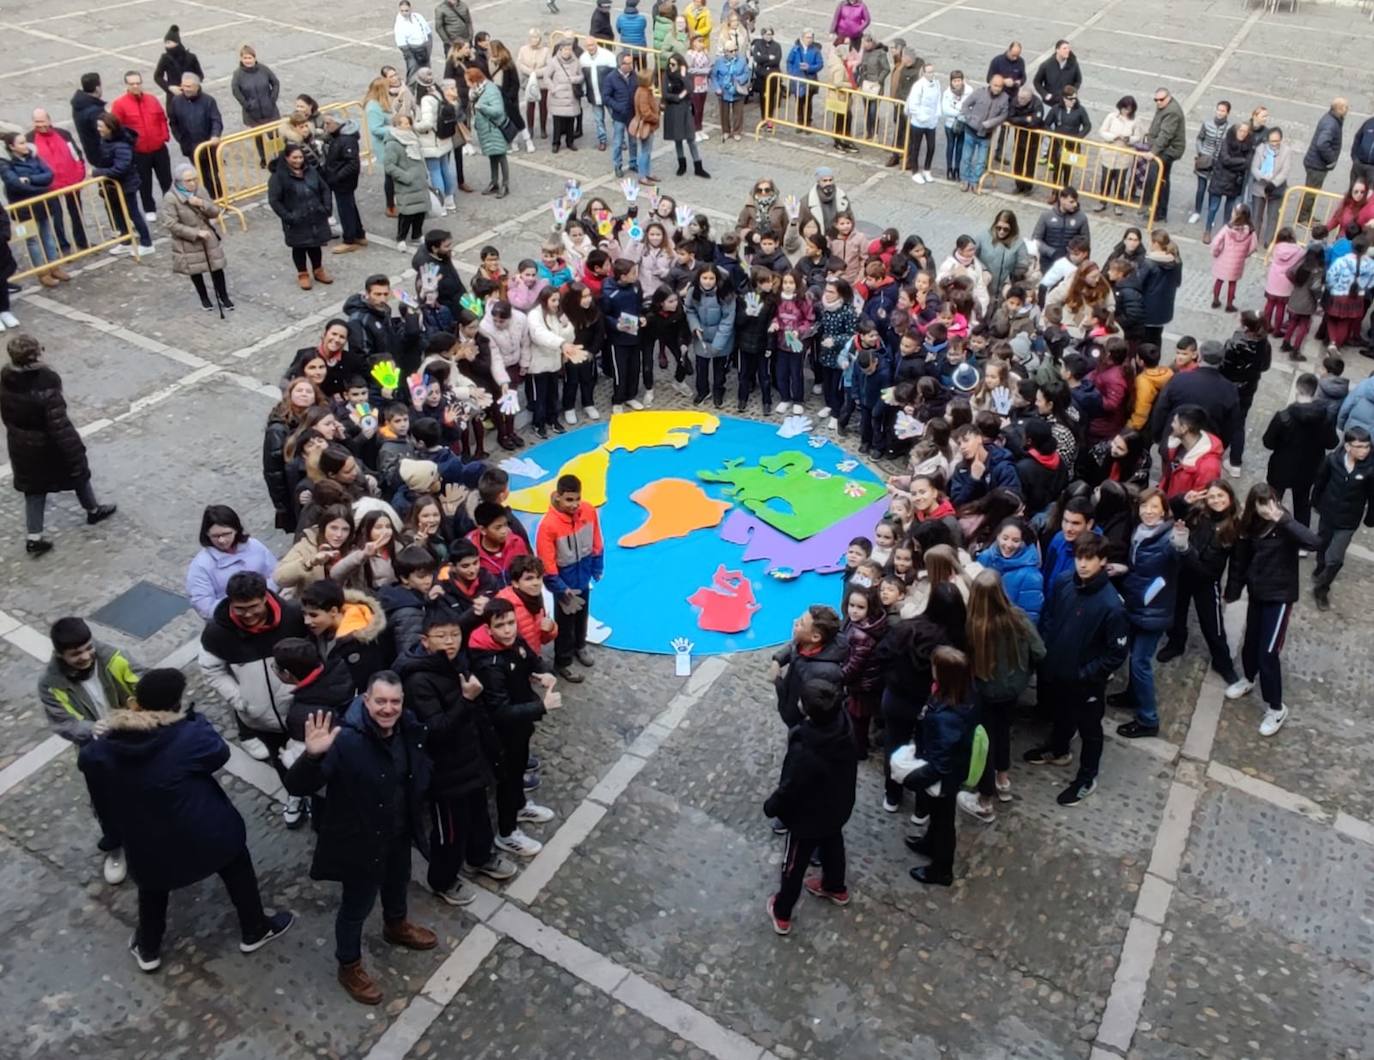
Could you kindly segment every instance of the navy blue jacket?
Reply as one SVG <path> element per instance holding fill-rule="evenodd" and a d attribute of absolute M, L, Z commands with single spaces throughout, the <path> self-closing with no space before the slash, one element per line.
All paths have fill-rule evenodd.
<path fill-rule="evenodd" d="M 633 74 L 628 79 L 618 69 L 607 74 L 601 84 L 602 102 L 610 111 L 614 121 L 626 124 L 634 117 L 634 93 L 637 87 L 637 80 Z"/>
<path fill-rule="evenodd" d="M 1061 685 L 1073 685 L 1101 691 L 1112 673 L 1126 661 L 1129 630 L 1124 604 L 1103 570 L 1084 583 L 1071 571 L 1061 576 L 1052 588 L 1053 606 L 1046 611 L 1043 636 L 1048 651 L 1040 673 L 1046 681 Z"/>
<path fill-rule="evenodd" d="M 141 179 L 134 158 L 133 145 L 136 137 L 132 130 L 124 129 L 117 136 L 101 140 L 100 165 L 92 168 L 92 175 L 112 178 L 121 185 L 127 201 L 130 194 L 139 190 L 141 186 Z"/>
<path fill-rule="evenodd" d="M 425 796 L 430 787 L 431 763 L 425 748 L 426 728 L 408 711 L 403 712 L 391 737 L 383 737 L 359 696 L 348 707 L 333 745 L 324 756 L 301 755 L 287 772 L 283 782 L 290 795 L 312 795 L 327 785 L 327 798 L 314 803 L 318 838 L 310 872 L 312 879 L 338 881 L 381 881 L 394 824 L 391 805 L 398 796 L 405 799 L 409 837 L 424 854 L 428 851 Z M 404 741 L 408 768 L 398 776 L 387 739 Z"/>
<path fill-rule="evenodd" d="M 607 279 L 603 284 L 601 297 L 602 309 L 606 319 L 608 334 L 612 345 L 639 347 L 640 343 L 639 335 L 622 331 L 615 325 L 622 314 L 629 314 L 636 317 L 644 316 L 642 292 L 638 284 L 622 284 L 613 279 Z"/>
<path fill-rule="evenodd" d="M 81 746 L 77 766 L 85 776 L 96 813 L 110 834 L 121 836 L 129 871 L 140 888 L 164 892 L 184 887 L 219 872 L 243 850 L 247 838 L 244 822 L 213 774 L 229 760 L 229 748 L 207 719 L 194 713 L 119 710 L 111 713 L 108 733 Z"/>
<path fill-rule="evenodd" d="M 891 358 L 880 354 L 875 372 L 867 374 L 855 364 L 852 369 L 853 387 L 856 405 L 867 410 L 874 415 L 881 413 L 884 408 L 882 392 L 893 383 Z"/>
<path fill-rule="evenodd" d="M 1185 552 L 1175 548 L 1172 542 L 1172 522 L 1166 518 L 1142 541 L 1133 536 L 1130 546 L 1129 571 L 1121 578 L 1120 591 L 1125 603 L 1128 620 L 1134 628 L 1148 631 L 1165 630 L 1173 623 L 1179 569 Z M 1164 579 L 1164 585 L 1147 603 L 1145 598 L 1157 578 Z"/>
<path fill-rule="evenodd" d="M 926 764 L 905 778 L 904 786 L 914 791 L 921 791 L 937 781 L 941 784 L 940 795 L 951 799 L 958 791 L 967 776 L 971 758 L 974 729 L 978 722 L 977 711 L 971 703 L 949 704 L 932 697 L 920 716 L 918 747 Z"/>
<path fill-rule="evenodd" d="M 978 499 L 994 488 L 1004 488 L 1021 495 L 1021 483 L 1009 451 L 1001 446 L 990 445 L 985 447 L 987 454 L 985 471 L 981 479 L 973 478 L 967 463 L 961 463 L 951 478 L 948 491 L 951 500 L 957 505 Z"/>

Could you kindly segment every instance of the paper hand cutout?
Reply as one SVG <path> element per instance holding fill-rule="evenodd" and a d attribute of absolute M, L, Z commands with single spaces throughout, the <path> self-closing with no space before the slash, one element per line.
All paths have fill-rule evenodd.
<path fill-rule="evenodd" d="M 808 445 L 812 448 L 819 448 L 824 447 L 827 443 L 827 439 L 823 437 L 814 435 L 808 438 Z"/>
<path fill-rule="evenodd" d="M 349 406 L 349 417 L 365 433 L 370 433 L 376 431 L 378 424 L 378 420 L 376 412 L 368 402 L 362 402 Z"/>
<path fill-rule="evenodd" d="M 925 429 L 924 423 L 903 411 L 898 411 L 894 427 L 897 438 L 907 440 L 922 436 Z"/>
<path fill-rule="evenodd" d="M 564 198 L 570 203 L 575 204 L 582 198 L 582 190 L 579 183 L 576 179 L 569 179 L 565 184 L 565 194 Z"/>
<path fill-rule="evenodd" d="M 857 498 L 865 496 L 868 492 L 868 488 L 858 482 L 850 481 L 843 486 L 843 492 L 848 496 Z"/>
<path fill-rule="evenodd" d="M 501 398 L 498 407 L 501 413 L 507 415 L 515 415 L 520 410 L 518 394 L 514 391 L 508 391 Z"/>
<path fill-rule="evenodd" d="M 991 395 L 996 412 L 1000 415 L 1007 415 L 1011 409 L 1012 399 L 1012 395 L 1010 389 L 1006 387 L 998 387 L 993 390 Z"/>
<path fill-rule="evenodd" d="M 547 470 L 530 458 L 524 457 L 512 457 L 501 461 L 499 465 L 501 469 L 506 471 L 509 475 L 529 478 L 537 480 L 547 475 Z"/>
<path fill-rule="evenodd" d="M 484 301 L 480 298 L 470 293 L 463 295 L 460 299 L 460 306 L 480 319 L 484 313 Z"/>
<path fill-rule="evenodd" d="M 690 653 L 695 645 L 685 637 L 678 637 L 671 641 L 670 645 L 675 653 L 675 676 L 690 676 L 691 670 Z"/>
<path fill-rule="evenodd" d="M 846 459 L 836 464 L 836 469 L 844 474 L 855 470 L 858 466 L 858 461 L 851 459 Z"/>
<path fill-rule="evenodd" d="M 638 181 L 629 177 L 625 177 L 620 183 L 620 187 L 625 199 L 629 202 L 634 202 L 638 199 L 640 188 Z"/>
<path fill-rule="evenodd" d="M 689 206 L 681 205 L 677 207 L 675 216 L 678 227 L 684 228 L 691 222 L 695 215 L 694 209 Z"/>
<path fill-rule="evenodd" d="M 751 290 L 745 295 L 744 302 L 746 315 L 751 317 L 758 316 L 762 305 L 762 301 L 759 295 L 755 292 Z"/>
<path fill-rule="evenodd" d="M 571 213 L 564 199 L 560 198 L 552 201 L 551 206 L 556 225 L 563 226 Z"/>
<path fill-rule="evenodd" d="M 791 438 L 809 432 L 812 428 L 812 423 L 809 417 L 802 415 L 793 415 L 787 417 L 777 431 L 778 436 L 785 438 Z"/>
<path fill-rule="evenodd" d="M 629 240 L 636 242 L 640 241 L 643 237 L 643 231 L 637 219 L 631 221 L 625 232 Z"/>
<path fill-rule="evenodd" d="M 613 222 L 609 219 L 598 221 L 597 228 L 598 235 L 604 238 L 608 237 L 612 234 L 613 226 Z"/>
<path fill-rule="evenodd" d="M 371 370 L 371 376 L 383 389 L 395 391 L 400 382 L 400 372 L 397 366 L 393 361 L 385 360 L 374 365 Z"/>
<path fill-rule="evenodd" d="M 417 371 L 407 378 L 407 384 L 413 403 L 418 407 L 423 405 L 426 397 L 429 381 L 428 376 Z"/>
<path fill-rule="evenodd" d="M 798 220 L 800 211 L 800 203 L 795 195 L 787 195 L 784 200 L 784 206 L 790 220 Z"/>

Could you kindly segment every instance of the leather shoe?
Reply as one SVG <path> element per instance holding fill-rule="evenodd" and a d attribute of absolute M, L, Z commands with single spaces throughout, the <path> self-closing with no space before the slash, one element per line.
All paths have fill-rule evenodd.
<path fill-rule="evenodd" d="M 1135 721 L 1129 721 L 1117 727 L 1117 735 L 1130 739 L 1152 737 L 1157 736 L 1159 731 L 1158 726 L 1147 726 Z"/>
<path fill-rule="evenodd" d="M 584 677 L 580 674 L 574 671 L 567 665 L 564 665 L 555 667 L 555 672 L 560 679 L 574 684 L 584 682 Z"/>
<path fill-rule="evenodd" d="M 303 290 L 310 290 L 313 286 L 309 272 L 298 272 L 298 286 Z"/>
<path fill-rule="evenodd" d="M 910 869 L 909 874 L 912 879 L 921 884 L 947 887 L 952 885 L 953 879 L 952 874 L 939 874 L 933 871 L 930 866 L 918 866 Z"/>
<path fill-rule="evenodd" d="M 339 964 L 338 980 L 352 999 L 362 1004 L 377 1005 L 383 1000 L 383 994 L 363 968 L 360 960 L 349 964 Z"/>
<path fill-rule="evenodd" d="M 437 944 L 437 936 L 433 931 L 416 925 L 406 919 L 396 921 L 386 921 L 384 925 L 383 938 L 389 943 L 414 950 L 427 950 L 435 948 Z"/>
<path fill-rule="evenodd" d="M 322 266 L 313 270 L 313 275 L 315 280 L 323 284 L 333 284 L 333 278 Z"/>
<path fill-rule="evenodd" d="M 925 857 L 932 857 L 931 852 L 924 836 L 919 838 L 909 836 L 904 839 L 905 844 L 909 850 L 918 855 Z"/>

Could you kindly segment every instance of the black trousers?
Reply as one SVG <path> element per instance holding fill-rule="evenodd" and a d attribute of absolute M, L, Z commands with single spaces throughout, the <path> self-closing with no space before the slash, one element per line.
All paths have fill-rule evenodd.
<path fill-rule="evenodd" d="M 789 832 L 787 836 L 779 889 L 774 900 L 774 915 L 780 919 L 789 920 L 800 893 L 813 853 L 819 850 L 822 870 L 822 886 L 829 892 L 845 891 L 845 848 L 841 831 L 824 837 L 800 837 Z"/>
<path fill-rule="evenodd" d="M 921 704 L 889 688 L 884 690 L 880 708 L 884 723 L 883 732 L 885 755 L 885 795 L 888 802 L 899 805 L 902 797 L 903 785 L 893 780 L 886 768 L 896 750 L 910 742 L 915 732 Z"/>
<path fill-rule="evenodd" d="M 562 407 L 565 412 L 571 410 L 580 403 L 582 407 L 593 407 L 596 376 L 596 362 L 590 355 L 587 360 L 577 364 L 569 363 L 564 364 L 562 387 Z"/>
<path fill-rule="evenodd" d="M 567 147 L 573 147 L 575 120 L 574 116 L 562 116 L 554 115 L 553 120 L 553 133 L 552 146 L 558 146 L 561 140 L 566 142 Z"/>
<path fill-rule="evenodd" d="M 1307 482 L 1292 486 L 1292 511 L 1294 519 L 1310 529 L 1311 515 L 1311 498 L 1312 482 Z M 1275 491 L 1278 500 L 1282 503 L 1289 488 L 1275 486 Z"/>
<path fill-rule="evenodd" d="M 738 375 L 738 401 L 742 404 L 747 403 L 756 382 L 760 393 L 763 411 L 767 412 L 771 403 L 771 364 L 766 352 L 761 350 L 751 352 L 740 349 L 739 354 L 740 361 Z"/>
<path fill-rule="evenodd" d="M 1177 591 L 1173 624 L 1167 635 L 1167 644 L 1182 649 L 1186 645 L 1188 637 L 1188 612 L 1190 605 L 1195 608 L 1200 628 L 1210 654 L 1212 669 L 1230 684 L 1238 679 L 1227 640 L 1224 623 L 1224 604 L 1219 582 L 1204 579 L 1184 571 L 1180 575 Z"/>
<path fill-rule="evenodd" d="M 580 591 L 585 605 L 580 610 L 571 614 L 559 609 L 556 616 L 557 630 L 555 641 L 555 665 L 563 666 L 571 663 L 575 652 L 585 648 L 587 641 L 587 629 L 590 606 L 590 589 L 584 589 Z"/>
<path fill-rule="evenodd" d="M 154 152 L 134 154 L 135 165 L 140 178 L 139 196 L 145 213 L 157 211 L 157 201 L 154 194 L 153 179 L 155 174 L 161 194 L 165 195 L 172 185 L 172 177 L 168 147 L 164 145 Z M 131 210 L 135 205 L 130 203 Z"/>
<path fill-rule="evenodd" d="M 390 839 L 383 855 L 383 876 L 381 880 L 370 878 L 343 880 L 340 906 L 335 920 L 336 958 L 340 964 L 352 964 L 361 960 L 361 939 L 362 929 L 380 893 L 384 920 L 393 922 L 406 919 L 407 912 L 407 890 L 411 874 L 411 836 L 404 833 Z"/>
<path fill-rule="evenodd" d="M 621 405 L 638 395 L 640 375 L 644 377 L 645 387 L 651 389 L 653 385 L 653 364 L 651 352 L 643 351 L 639 344 L 629 345 L 616 343 L 611 345 L 614 373 L 612 403 Z"/>
<path fill-rule="evenodd" d="M 366 235 L 353 190 L 334 190 L 334 199 L 342 232 L 342 239 L 345 244 L 361 242 Z"/>
<path fill-rule="evenodd" d="M 494 835 L 488 809 L 486 788 L 479 789 L 449 798 L 434 797 L 430 810 L 430 857 L 426 882 L 434 891 L 447 891 L 455 885 L 464 860 L 470 866 L 481 866 L 492 856 Z"/>
<path fill-rule="evenodd" d="M 1016 702 L 1016 697 L 998 699 L 980 696 L 978 701 L 980 721 L 987 731 L 989 739 L 989 759 L 978 785 L 978 794 L 989 797 L 996 795 L 995 774 L 1010 770 L 1010 726 L 1011 714 Z"/>
<path fill-rule="evenodd" d="M 81 207 L 80 198 L 76 193 L 63 196 L 72 227 L 72 238 L 78 249 L 87 249 L 88 243 Z M 61 210 L 54 208 L 51 212 L 54 234 L 63 255 L 70 253 L 70 248 Z"/>
<path fill-rule="evenodd" d="M 909 171 L 923 171 L 929 169 L 933 158 L 935 147 L 935 128 L 919 128 L 914 126 L 909 129 L 903 168 Z M 918 161 L 922 145 L 924 145 L 924 163 Z"/>
<path fill-rule="evenodd" d="M 934 875 L 952 876 L 957 837 L 955 824 L 957 792 L 949 795 L 931 796 L 922 788 L 916 791 L 916 813 L 920 816 L 929 816 L 930 822 L 925 838 L 925 845 L 931 860 L 930 869 Z"/>
<path fill-rule="evenodd" d="M 697 398 L 704 399 L 708 393 L 708 379 L 709 381 L 709 392 L 715 401 L 723 401 L 725 391 L 728 366 L 728 356 L 706 357 L 696 355 L 695 390 Z"/>
<path fill-rule="evenodd" d="M 298 273 L 306 273 L 323 267 L 322 247 L 292 247 L 291 250 L 293 262 Z"/>
<path fill-rule="evenodd" d="M 259 938 L 266 930 L 267 922 L 250 853 L 245 845 L 228 863 L 217 871 L 224 884 L 238 915 L 242 940 L 249 941 Z M 138 918 L 137 937 L 140 951 L 146 956 L 152 956 L 160 953 L 166 926 L 166 914 L 170 892 L 141 886 L 138 890 Z"/>
<path fill-rule="evenodd" d="M 558 416 L 559 398 L 559 371 L 531 373 L 534 389 L 534 400 L 531 404 L 532 423 L 535 428 L 551 426 Z"/>
<path fill-rule="evenodd" d="M 1048 701 L 1053 705 L 1054 717 L 1050 746 L 1055 755 L 1069 754 L 1072 737 L 1077 732 L 1081 741 L 1079 765 L 1076 782 L 1082 784 L 1095 780 L 1098 774 L 1104 741 L 1102 726 L 1105 709 L 1105 688 L 1054 684 Z M 1040 692 L 1043 698 L 1047 690 L 1041 687 Z"/>
<path fill-rule="evenodd" d="M 496 797 L 498 816 L 497 824 L 500 835 L 509 836 L 518 826 L 517 815 L 526 803 L 523 784 L 525 766 L 528 761 L 530 743 L 533 731 L 532 723 L 498 728 L 498 737 L 501 743 L 501 761 L 497 770 Z"/>

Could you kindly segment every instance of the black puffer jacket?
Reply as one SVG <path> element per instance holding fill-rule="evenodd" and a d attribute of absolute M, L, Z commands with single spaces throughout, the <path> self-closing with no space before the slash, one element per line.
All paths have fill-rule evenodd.
<path fill-rule="evenodd" d="M 1220 583 L 1234 550 L 1235 542 L 1224 544 L 1219 538 L 1217 525 L 1222 517 L 1213 512 L 1203 504 L 1198 504 L 1186 516 L 1189 532 L 1188 548 L 1183 557 L 1183 571 L 1186 576 L 1196 581 Z"/>
<path fill-rule="evenodd" d="M 836 709 L 824 721 L 814 722 L 808 719 L 791 728 L 778 786 L 764 803 L 764 814 L 781 819 L 795 836 L 822 837 L 838 833 L 849 819 L 854 805 L 858 761 L 855 755 L 851 726 L 846 710 Z"/>
<path fill-rule="evenodd" d="M 1255 140 L 1252 136 L 1241 142 L 1236 135 L 1236 126 L 1232 125 L 1228 130 L 1217 151 L 1213 165 L 1208 172 L 1208 190 L 1210 194 L 1222 197 L 1239 196 L 1249 171 Z"/>
<path fill-rule="evenodd" d="M 350 118 L 334 133 L 326 137 L 324 155 L 321 164 L 321 172 L 330 190 L 349 192 L 356 190 L 359 182 L 360 168 L 359 133 L 357 123 Z"/>
<path fill-rule="evenodd" d="M 491 764 L 499 755 L 490 721 L 480 702 L 464 699 L 461 689 L 461 679 L 468 667 L 466 656 L 461 653 L 452 661 L 442 652 L 431 653 L 418 644 L 396 661 L 395 669 L 404 682 L 405 704 L 429 730 L 429 752 L 433 762 L 431 793 L 435 798 L 454 798 L 485 787 L 491 779 Z"/>
<path fill-rule="evenodd" d="M 1279 522 L 1268 525 L 1257 535 L 1242 535 L 1234 550 L 1224 595 L 1227 602 L 1237 601 L 1244 589 L 1253 603 L 1295 603 L 1299 596 L 1299 548 L 1315 552 L 1320 544 L 1316 534 L 1285 512 Z"/>
<path fill-rule="evenodd" d="M 46 365 L 38 364 L 27 368 L 17 368 L 11 365 L 0 369 L 0 417 L 6 428 L 7 450 L 13 473 L 12 484 L 18 492 L 40 494 L 72 490 L 90 478 L 85 445 L 68 416 L 60 376 Z"/>
<path fill-rule="evenodd" d="M 1275 413 L 1263 434 L 1263 445 L 1271 451 L 1265 480 L 1277 489 L 1309 489 L 1329 451 L 1338 443 L 1337 434 L 1324 406 L 1315 401 L 1293 403 Z"/>
<path fill-rule="evenodd" d="M 335 724 L 340 723 L 355 695 L 353 678 L 342 656 L 332 655 L 324 661 L 319 674 L 310 682 L 293 686 L 291 704 L 287 714 L 287 732 L 294 739 L 303 741 L 305 721 L 308 716 L 321 711 L 333 714 Z"/>
<path fill-rule="evenodd" d="M 795 644 L 789 644 L 772 657 L 785 668 L 775 682 L 778 699 L 778 712 L 789 729 L 802 723 L 803 717 L 800 707 L 800 696 L 803 685 L 810 680 L 821 680 L 831 683 L 838 689 L 843 688 L 843 668 L 847 655 L 846 647 L 838 636 L 814 654 L 803 654 L 797 651 Z"/>
<path fill-rule="evenodd" d="M 883 669 L 886 687 L 896 697 L 910 706 L 910 714 L 914 718 L 928 698 L 932 682 L 931 657 L 936 648 L 951 644 L 951 639 L 943 628 L 923 614 L 911 619 L 893 624 L 877 648 L 878 663 Z"/>
<path fill-rule="evenodd" d="M 295 428 L 287 422 L 279 410 L 274 409 L 269 415 L 264 434 L 262 453 L 262 468 L 264 481 L 275 512 L 275 525 L 277 529 L 289 532 L 295 528 L 296 518 L 287 478 L 284 446 L 287 439 Z"/>
<path fill-rule="evenodd" d="M 285 242 L 288 247 L 321 247 L 331 240 L 329 222 L 332 211 L 332 196 L 326 181 L 314 167 L 307 164 L 299 175 L 293 174 L 284 160 L 280 158 L 269 164 L 272 172 L 268 185 L 269 205 L 281 221 Z"/>
<path fill-rule="evenodd" d="M 1346 452 L 1343 447 L 1329 454 L 1321 465 L 1312 489 L 1312 505 L 1331 526 L 1338 529 L 1352 529 L 1359 527 L 1362 517 L 1366 526 L 1374 526 L 1374 455 L 1354 464 L 1353 470 L 1346 467 Z"/>

